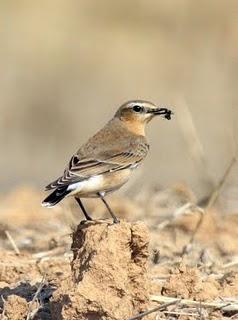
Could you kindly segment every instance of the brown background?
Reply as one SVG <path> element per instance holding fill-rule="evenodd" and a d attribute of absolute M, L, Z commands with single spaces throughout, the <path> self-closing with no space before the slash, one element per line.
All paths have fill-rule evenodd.
<path fill-rule="evenodd" d="M 99 1 L 69 1 L 55 0 L 38 2 L 26 0 L 0 2 L 0 59 L 1 63 L 0 82 L 0 133 L 1 155 L 0 162 L 2 170 L 0 187 L 3 192 L 18 184 L 33 184 L 41 188 L 51 180 L 60 174 L 72 153 L 113 115 L 117 107 L 126 100 L 137 98 L 150 100 L 162 106 L 171 106 L 176 113 L 173 121 L 155 120 L 147 130 L 151 145 L 151 152 L 137 179 L 129 187 L 135 191 L 142 183 L 166 186 L 179 181 L 185 182 L 201 196 L 208 192 L 221 177 L 229 164 L 236 150 L 238 127 L 237 85 L 238 75 L 238 0 L 221 1 L 217 0 L 193 1 L 189 0 Z M 227 184 L 231 191 L 236 186 L 238 169 L 234 167 Z"/>

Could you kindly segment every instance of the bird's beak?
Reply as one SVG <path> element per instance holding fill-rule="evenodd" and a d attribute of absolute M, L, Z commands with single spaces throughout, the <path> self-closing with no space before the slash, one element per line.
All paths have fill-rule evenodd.
<path fill-rule="evenodd" d="M 166 108 L 154 108 L 156 109 L 151 109 L 146 112 L 154 115 L 158 115 L 162 116 L 168 120 L 172 119 L 171 118 L 171 116 L 173 113 L 172 111 Z"/>

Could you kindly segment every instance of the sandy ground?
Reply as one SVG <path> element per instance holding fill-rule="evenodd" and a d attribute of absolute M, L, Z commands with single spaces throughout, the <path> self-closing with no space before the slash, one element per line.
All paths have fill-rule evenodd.
<path fill-rule="evenodd" d="M 150 234 L 149 256 L 148 260 L 149 266 L 148 270 L 150 299 L 149 308 L 153 309 L 178 297 L 179 301 L 152 314 L 149 319 L 234 319 L 238 318 L 238 212 L 223 213 L 218 207 L 213 206 L 201 208 L 197 206 L 195 195 L 184 186 L 179 185 L 163 191 L 152 189 L 147 189 L 139 194 L 133 199 L 114 196 L 110 198 L 111 205 L 121 218 L 131 222 L 142 221 L 148 226 Z M 52 305 L 55 293 L 71 276 L 71 268 L 70 264 L 74 255 L 70 249 L 72 241 L 72 233 L 82 219 L 81 213 L 72 200 L 68 200 L 62 205 L 50 210 L 41 208 L 39 204 L 43 197 L 43 193 L 28 187 L 21 187 L 6 195 L 1 195 L 0 216 L 0 243 L 1 247 L 0 264 L 0 297 L 1 319 L 56 319 L 52 313 Z M 105 209 L 98 199 L 84 202 L 93 217 L 101 218 L 107 216 Z M 199 228 L 195 233 L 200 217 L 204 216 Z M 143 293 L 143 285 L 140 292 Z M 98 319 L 92 317 L 88 319 Z"/>

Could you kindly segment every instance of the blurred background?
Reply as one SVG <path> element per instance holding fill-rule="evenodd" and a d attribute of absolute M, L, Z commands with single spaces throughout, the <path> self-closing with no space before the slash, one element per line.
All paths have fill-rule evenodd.
<path fill-rule="evenodd" d="M 127 100 L 136 98 L 150 100 L 159 105 L 171 107 L 176 113 L 172 121 L 155 120 L 147 129 L 151 147 L 151 151 L 142 170 L 128 188 L 134 193 L 141 184 L 167 187 L 176 182 L 185 183 L 201 198 L 210 193 L 223 176 L 236 152 L 238 127 L 237 83 L 238 79 L 238 4 L 236 0 L 221 1 L 217 0 L 190 1 L 152 0 L 122 1 L 118 2 L 106 0 L 98 1 L 87 0 L 79 1 L 54 0 L 37 2 L 28 0 L 20 1 L 2 1 L 0 5 L 1 38 L 0 59 L 1 63 L 0 84 L 0 112 L 1 176 L 0 187 L 3 192 L 10 190 L 18 185 L 32 185 L 41 189 L 52 180 L 61 174 L 73 152 L 111 117 L 118 106 Z M 226 182 L 230 197 L 237 198 L 238 170 L 234 164 Z"/>

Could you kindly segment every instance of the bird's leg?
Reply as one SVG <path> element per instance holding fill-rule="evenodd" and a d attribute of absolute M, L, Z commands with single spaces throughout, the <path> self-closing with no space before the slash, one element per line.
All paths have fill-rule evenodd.
<path fill-rule="evenodd" d="M 99 192 L 98 194 L 101 199 L 105 205 L 109 212 L 113 220 L 113 223 L 119 223 L 120 221 L 115 215 L 109 206 L 102 194 Z"/>
<path fill-rule="evenodd" d="M 79 205 L 87 221 L 88 220 L 93 220 L 88 214 L 81 201 L 80 198 L 75 197 L 75 199 Z"/>

